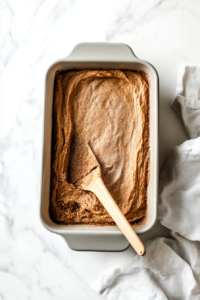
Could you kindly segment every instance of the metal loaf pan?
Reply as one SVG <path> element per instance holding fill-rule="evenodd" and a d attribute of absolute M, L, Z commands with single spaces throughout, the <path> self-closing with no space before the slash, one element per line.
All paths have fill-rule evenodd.
<path fill-rule="evenodd" d="M 103 226 L 81 225 L 70 225 L 62 226 L 55 223 L 50 219 L 49 212 L 50 190 L 50 185 L 51 167 L 50 163 L 51 153 L 52 113 L 53 95 L 55 72 L 60 69 L 66 70 L 75 68 L 78 69 L 119 69 L 142 70 L 147 71 L 150 81 L 150 149 L 151 153 L 150 164 L 150 179 L 148 191 L 147 204 L 148 209 L 146 223 L 141 226 L 133 226 L 138 235 L 146 232 L 152 228 L 156 221 L 157 214 L 158 178 L 158 76 L 156 70 L 151 64 L 136 57 L 131 48 L 127 44 L 113 43 L 81 43 L 75 47 L 69 56 L 56 62 L 48 69 L 46 77 L 45 103 L 44 124 L 43 149 L 43 157 L 41 185 L 41 197 L 40 214 L 42 223 L 47 230 L 59 234 L 65 238 L 69 247 L 74 250 L 101 251 L 123 251 L 130 245 L 117 226 Z"/>

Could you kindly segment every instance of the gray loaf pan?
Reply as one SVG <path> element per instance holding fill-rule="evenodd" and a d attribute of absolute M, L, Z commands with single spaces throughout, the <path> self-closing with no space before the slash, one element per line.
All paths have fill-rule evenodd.
<path fill-rule="evenodd" d="M 53 96 L 55 72 L 60 69 L 66 70 L 75 68 L 78 69 L 118 69 L 143 70 L 147 72 L 150 80 L 150 149 L 151 153 L 150 166 L 150 179 L 147 196 L 147 216 L 145 224 L 138 226 L 133 226 L 134 230 L 139 234 L 145 233 L 152 228 L 156 221 L 157 215 L 158 176 L 158 76 L 156 71 L 152 65 L 145 61 L 138 59 L 128 45 L 119 43 L 79 43 L 72 51 L 69 56 L 58 61 L 51 65 L 46 74 L 45 103 L 44 115 L 43 146 L 43 157 L 41 177 L 41 197 L 40 214 L 42 223 L 47 230 L 60 235 L 65 238 L 69 247 L 74 250 L 87 251 L 123 251 L 130 245 L 117 226 L 103 226 L 81 225 L 60 225 L 53 222 L 50 217 L 49 212 L 50 193 L 51 157 L 52 112 Z"/>

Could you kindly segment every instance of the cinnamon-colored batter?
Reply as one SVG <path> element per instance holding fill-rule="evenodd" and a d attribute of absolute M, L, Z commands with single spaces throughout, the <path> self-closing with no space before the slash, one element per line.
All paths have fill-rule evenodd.
<path fill-rule="evenodd" d="M 81 71 L 57 71 L 55 78 L 54 98 L 53 107 L 52 152 L 50 214 L 53 221 L 62 224 L 114 224 L 112 219 L 93 193 L 76 188 L 72 180 L 78 171 L 74 171 L 74 158 L 73 153 L 78 141 L 82 140 L 89 144 L 96 157 L 101 168 L 103 181 L 129 222 L 134 223 L 144 219 L 146 212 L 146 195 L 148 183 L 148 164 L 150 155 L 149 146 L 149 87 L 146 72 L 110 70 L 83 70 Z"/>

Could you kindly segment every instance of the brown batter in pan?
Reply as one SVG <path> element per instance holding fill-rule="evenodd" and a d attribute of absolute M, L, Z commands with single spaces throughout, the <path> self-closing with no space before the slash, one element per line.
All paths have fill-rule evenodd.
<path fill-rule="evenodd" d="M 53 109 L 51 186 L 50 214 L 53 221 L 62 224 L 113 224 L 113 221 L 107 212 L 93 193 L 77 189 L 72 183 L 72 177 L 76 175 L 76 159 L 73 155 L 76 146 L 81 151 L 81 140 L 89 143 L 101 167 L 103 180 L 111 194 L 128 220 L 133 223 L 144 219 L 146 212 L 146 193 L 148 182 L 148 165 L 150 157 L 149 144 L 149 86 L 147 76 L 145 72 L 117 70 L 98 70 L 64 71 L 56 72 L 55 81 Z"/>

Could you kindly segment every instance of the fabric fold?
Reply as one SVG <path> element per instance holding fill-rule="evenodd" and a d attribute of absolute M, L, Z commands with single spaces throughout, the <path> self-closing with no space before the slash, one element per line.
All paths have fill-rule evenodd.
<path fill-rule="evenodd" d="M 191 139 L 196 138 L 200 136 L 200 66 L 192 66 L 180 65 L 178 73 L 177 85 L 175 95 L 175 99 L 172 101 L 171 106 L 182 119 L 186 130 L 188 134 Z"/>
<path fill-rule="evenodd" d="M 158 207 L 158 217 L 162 225 L 174 231 L 191 240 L 200 240 L 200 138 L 192 139 L 185 142 L 181 145 L 176 147 L 172 150 L 160 175 L 160 199 Z"/>
<path fill-rule="evenodd" d="M 131 299 L 143 300 L 186 299 L 199 299 L 200 289 L 200 270 L 199 266 L 200 256 L 200 242 L 192 242 L 188 240 L 176 233 L 172 233 L 172 239 L 166 238 L 157 238 L 150 240 L 146 243 L 146 255 L 142 257 L 135 255 L 131 261 L 121 266 L 112 268 L 103 273 L 98 279 L 97 281 L 92 284 L 92 288 L 101 295 L 110 300 L 120 299 L 118 300 Z"/>

